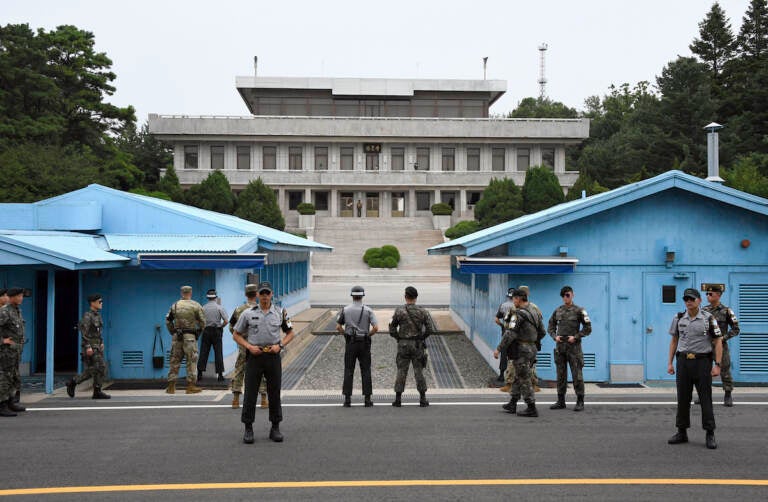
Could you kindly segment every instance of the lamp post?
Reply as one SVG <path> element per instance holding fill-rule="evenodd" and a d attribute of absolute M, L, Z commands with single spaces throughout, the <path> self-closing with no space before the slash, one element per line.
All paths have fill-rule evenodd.
<path fill-rule="evenodd" d="M 707 132 L 707 143 L 708 175 L 706 180 L 719 183 L 723 183 L 724 181 L 719 175 L 719 136 L 717 131 L 718 131 L 724 127 L 717 123 L 713 122 L 703 127 Z"/>

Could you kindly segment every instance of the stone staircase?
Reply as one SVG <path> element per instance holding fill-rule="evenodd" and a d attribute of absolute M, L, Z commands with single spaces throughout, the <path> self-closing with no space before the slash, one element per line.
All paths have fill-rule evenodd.
<path fill-rule="evenodd" d="M 317 282 L 348 282 L 353 279 L 383 282 L 422 281 L 450 283 L 450 256 L 428 256 L 425 249 L 443 242 L 443 236 L 441 232 L 432 228 L 432 221 L 430 217 L 383 218 L 361 218 L 317 217 L 313 236 L 314 240 L 334 247 L 333 253 L 312 253 L 312 281 Z M 397 269 L 371 269 L 362 260 L 362 256 L 368 248 L 381 246 L 392 243 L 400 251 L 401 259 Z"/>

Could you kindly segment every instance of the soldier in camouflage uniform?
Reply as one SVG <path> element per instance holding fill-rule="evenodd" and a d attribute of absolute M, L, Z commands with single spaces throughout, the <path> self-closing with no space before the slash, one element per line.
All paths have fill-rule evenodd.
<path fill-rule="evenodd" d="M 0 288 L 0 308 L 8 304 L 9 300 L 7 293 L 7 288 Z M 13 400 L 14 403 L 18 403 L 20 400 L 20 385 L 16 390 Z M 18 351 L 19 361 L 20 366 L 21 360 L 22 350 Z"/>
<path fill-rule="evenodd" d="M 427 386 L 423 371 L 427 361 L 426 345 L 425 341 L 427 337 L 433 334 L 435 330 L 433 321 L 428 311 L 415 305 L 418 293 L 414 287 L 410 286 L 405 289 L 405 305 L 397 308 L 394 313 L 389 328 L 390 335 L 396 339 L 398 344 L 396 357 L 397 373 L 394 389 L 396 396 L 393 406 L 400 407 L 408 371 L 411 364 L 413 365 L 417 388 L 420 394 L 419 406 L 424 407 L 429 405 L 426 396 Z"/>
<path fill-rule="evenodd" d="M 77 385 L 83 381 L 93 377 L 93 392 L 92 399 L 110 399 L 111 396 L 102 391 L 102 383 L 106 373 L 106 365 L 104 357 L 103 328 L 103 322 L 100 312 L 103 305 L 102 295 L 94 294 L 87 297 L 91 309 L 84 314 L 79 324 L 81 335 L 81 353 L 85 367 L 82 373 L 71 379 L 67 384 L 67 392 L 70 398 L 74 398 Z"/>
<path fill-rule="evenodd" d="M 171 306 L 166 317 L 166 326 L 172 337 L 170 360 L 170 367 L 168 375 L 168 386 L 165 393 L 173 394 L 182 357 L 186 356 L 187 362 L 187 385 L 186 394 L 199 393 L 202 389 L 195 385 L 196 376 L 195 372 L 198 355 L 197 339 L 206 323 L 202 307 L 199 303 L 191 299 L 192 293 L 192 286 L 181 286 L 181 298 Z"/>
<path fill-rule="evenodd" d="M 563 299 L 563 304 L 554 311 L 548 323 L 548 332 L 556 343 L 554 356 L 557 372 L 557 402 L 550 407 L 550 409 L 564 409 L 567 386 L 567 365 L 570 366 L 573 382 L 573 386 L 577 396 L 577 401 L 574 411 L 582 411 L 584 407 L 584 394 L 585 390 L 582 369 L 584 364 L 581 339 L 591 333 L 591 322 L 586 310 L 573 303 L 574 293 L 570 286 L 565 286 L 560 290 L 560 295 Z"/>
<path fill-rule="evenodd" d="M 246 354 L 246 350 L 238 344 L 238 355 L 232 377 L 231 384 L 231 388 L 233 395 L 232 408 L 239 408 L 240 400 L 240 395 L 242 391 L 245 372 Z M 229 320 L 229 326 L 230 332 L 234 334 L 234 327 L 243 311 L 249 308 L 253 308 L 259 303 L 257 299 L 258 291 L 258 286 L 255 284 L 247 284 L 245 287 L 245 294 L 247 301 L 243 304 L 236 308 Z M 262 379 L 259 389 L 261 397 L 261 408 L 268 408 L 268 402 L 266 388 L 266 379 Z"/>
<path fill-rule="evenodd" d="M 23 301 L 23 288 L 11 288 L 7 290 L 8 302 L 0 310 L 0 416 L 15 417 L 17 412 L 26 411 L 25 407 L 14 402 L 13 395 L 20 386 L 19 361 L 19 356 L 25 342 L 25 323 L 21 311 L 20 306 Z"/>
<path fill-rule="evenodd" d="M 511 385 L 514 380 L 514 366 L 509 363 L 509 358 L 506 354 L 502 354 L 500 358 L 499 369 L 500 373 L 497 382 L 504 382 L 504 386 L 500 387 L 500 392 L 509 392 Z M 508 288 L 507 298 L 498 308 L 495 316 L 494 321 L 501 329 L 501 335 L 503 338 L 504 330 L 503 321 L 510 310 L 514 310 L 514 304 L 512 298 L 512 294 L 515 288 Z"/>
<path fill-rule="evenodd" d="M 740 333 L 739 323 L 734 311 L 730 308 L 720 303 L 721 296 L 724 291 L 724 286 L 719 284 L 708 284 L 706 288 L 709 305 L 703 307 L 703 310 L 712 314 L 715 318 L 722 334 L 722 356 L 720 373 L 723 389 L 725 393 L 724 400 L 724 406 L 729 407 L 733 406 L 732 392 L 733 388 L 733 378 L 730 370 L 731 366 L 730 356 L 727 341 Z"/>
<path fill-rule="evenodd" d="M 504 373 L 505 386 L 501 387 L 500 391 L 505 392 L 509 392 L 515 377 L 514 368 L 514 364 L 508 364 Z M 539 392 L 540 390 L 538 377 L 536 371 L 536 365 L 534 360 L 534 363 L 531 367 L 531 382 L 535 392 Z M 530 296 L 529 296 L 528 306 L 541 316 L 543 320 L 543 314 L 537 305 L 530 301 Z M 528 295 L 530 295 L 529 286 L 521 285 L 517 289 L 518 289 Z M 511 295 L 515 288 L 510 288 L 508 291 L 508 296 Z M 502 326 L 502 336 L 504 330 L 503 323 L 499 322 L 498 325 Z M 508 302 L 512 304 L 512 308 L 506 311 L 514 310 L 514 303 Z M 510 353 L 514 353 L 513 349 Z M 501 306 L 499 310 L 501 312 Z M 501 305 L 506 305 L 506 303 Z M 503 320 L 504 316 L 501 319 Z"/>
<path fill-rule="evenodd" d="M 515 414 L 518 400 L 522 397 L 528 406 L 526 410 L 520 412 L 518 416 L 537 417 L 538 415 L 535 404 L 535 396 L 531 380 L 531 369 L 535 362 L 540 340 L 546 335 L 541 314 L 531 307 L 527 300 L 527 293 L 518 289 L 513 291 L 514 310 L 510 310 L 504 320 L 505 333 L 500 344 L 494 352 L 494 357 L 498 358 L 500 354 L 505 354 L 509 345 L 514 342 L 518 343 L 517 357 L 511 361 L 514 365 L 515 371 L 515 378 L 510 390 L 510 401 L 504 408 L 510 413 Z"/>

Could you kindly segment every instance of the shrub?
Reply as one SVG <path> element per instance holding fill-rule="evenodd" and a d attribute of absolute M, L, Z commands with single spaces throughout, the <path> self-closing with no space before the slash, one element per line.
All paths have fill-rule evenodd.
<path fill-rule="evenodd" d="M 442 203 L 436 203 L 431 206 L 431 211 L 433 215 L 451 215 L 453 212 L 453 208 L 449 204 L 440 202 Z"/>
<path fill-rule="evenodd" d="M 476 221 L 472 220 L 468 220 L 459 222 L 455 225 L 449 228 L 445 232 L 445 236 L 450 239 L 454 239 L 468 235 L 477 231 L 481 229 L 480 224 Z"/>
<path fill-rule="evenodd" d="M 382 256 L 391 256 L 395 258 L 396 262 L 400 262 L 400 254 L 398 249 L 396 246 L 387 244 L 381 247 L 382 252 Z"/>
<path fill-rule="evenodd" d="M 372 268 L 396 268 L 400 258 L 399 250 L 394 245 L 386 245 L 379 248 L 369 248 L 365 253 L 362 260 Z"/>
<path fill-rule="evenodd" d="M 297 209 L 298 213 L 302 215 L 314 215 L 316 211 L 314 205 L 310 203 L 305 202 L 303 203 L 298 204 Z"/>

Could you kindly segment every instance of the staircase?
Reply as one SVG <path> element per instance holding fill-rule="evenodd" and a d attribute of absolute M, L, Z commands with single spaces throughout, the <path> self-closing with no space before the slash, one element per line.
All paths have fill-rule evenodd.
<path fill-rule="evenodd" d="M 333 246 L 333 253 L 312 253 L 312 282 L 350 282 L 353 278 L 362 281 L 368 280 L 380 282 L 424 281 L 449 284 L 450 278 L 450 256 L 431 256 L 426 254 L 426 249 L 443 242 L 442 232 L 432 229 L 432 218 L 426 217 L 387 218 L 362 218 L 318 217 L 313 237 L 315 241 Z M 368 248 L 391 244 L 398 248 L 401 258 L 397 269 L 371 269 L 361 259 Z"/>

